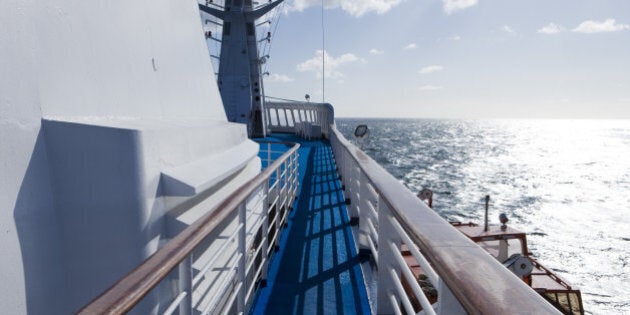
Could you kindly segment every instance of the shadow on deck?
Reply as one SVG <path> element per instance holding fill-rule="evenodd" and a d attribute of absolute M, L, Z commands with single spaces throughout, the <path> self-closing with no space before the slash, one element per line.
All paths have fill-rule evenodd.
<path fill-rule="evenodd" d="M 267 286 L 259 290 L 259 294 L 252 308 L 252 314 L 369 314 L 370 310 L 359 258 L 357 254 L 344 200 L 329 142 L 325 140 L 308 141 L 290 135 L 273 135 L 272 140 L 299 142 L 302 146 L 299 150 L 299 167 L 300 191 L 293 211 L 291 212 L 288 225 L 281 237 L 279 250 L 272 259 L 269 268 Z"/>

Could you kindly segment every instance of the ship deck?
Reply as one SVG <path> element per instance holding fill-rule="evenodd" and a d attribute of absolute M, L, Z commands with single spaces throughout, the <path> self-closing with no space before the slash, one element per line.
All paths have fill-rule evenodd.
<path fill-rule="evenodd" d="M 289 218 L 288 225 L 281 236 L 279 249 L 271 259 L 266 286 L 260 289 L 252 310 L 252 314 L 370 314 L 370 308 L 367 293 L 350 223 L 330 144 L 327 140 L 307 140 L 291 135 L 276 134 L 261 140 L 268 141 L 287 141 L 300 143 L 299 156 L 299 172 L 300 190 Z M 261 148 L 268 145 L 261 143 Z"/>

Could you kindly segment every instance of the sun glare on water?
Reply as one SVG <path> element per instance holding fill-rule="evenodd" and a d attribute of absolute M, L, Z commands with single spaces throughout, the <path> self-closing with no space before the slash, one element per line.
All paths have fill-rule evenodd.
<path fill-rule="evenodd" d="M 582 291 L 585 309 L 590 313 L 630 312 L 630 192 L 630 121 L 600 120 L 338 120 L 339 127 L 348 137 L 358 123 L 367 123 L 371 130 L 371 137 L 364 145 L 364 150 L 415 193 L 425 187 L 434 190 L 434 209 L 445 218 L 451 220 L 483 222 L 483 197 L 487 194 L 491 196 L 490 213 L 491 222 L 497 223 L 499 213 L 506 213 L 510 219 L 509 224 L 528 233 L 530 249 L 539 260 Z"/>

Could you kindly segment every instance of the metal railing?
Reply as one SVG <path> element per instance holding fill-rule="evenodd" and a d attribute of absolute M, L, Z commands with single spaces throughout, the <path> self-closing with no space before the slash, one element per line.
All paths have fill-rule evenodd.
<path fill-rule="evenodd" d="M 253 300 L 256 287 L 261 280 L 266 280 L 268 260 L 278 243 L 281 230 L 287 221 L 289 211 L 293 204 L 298 190 L 298 144 L 290 144 L 291 148 L 274 161 L 264 161 L 269 166 L 254 178 L 238 189 L 167 243 L 135 269 L 79 311 L 80 314 L 118 314 L 133 311 L 138 313 L 183 314 L 224 314 L 230 312 L 246 313 Z M 152 301 L 151 294 L 159 296 L 159 300 Z M 261 155 L 273 156 L 262 149 Z M 267 143 L 267 150 L 271 152 L 272 144 Z M 172 296 L 170 300 L 164 301 L 164 296 Z"/>
<path fill-rule="evenodd" d="M 331 104 L 325 103 L 295 102 L 265 102 L 265 108 L 267 123 L 267 127 L 270 132 L 292 133 L 309 138 L 329 137 L 330 127 L 334 122 L 334 110 Z"/>
<path fill-rule="evenodd" d="M 396 179 L 362 151 L 343 137 L 335 127 L 331 126 L 330 140 L 340 176 L 345 189 L 344 193 L 350 217 L 358 222 L 358 246 L 360 251 L 370 253 L 377 267 L 377 298 L 376 305 L 378 314 L 415 314 L 421 309 L 426 314 L 556 314 L 558 311 L 486 252 L 437 215 Z M 409 267 L 409 255 L 406 259 L 401 252 L 404 243 L 413 258 L 437 292 L 437 302 L 433 304 L 427 298 L 416 277 Z"/>

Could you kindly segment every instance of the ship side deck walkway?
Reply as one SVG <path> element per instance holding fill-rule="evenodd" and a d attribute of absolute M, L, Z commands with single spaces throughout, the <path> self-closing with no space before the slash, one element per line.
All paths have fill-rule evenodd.
<path fill-rule="evenodd" d="M 302 145 L 299 150 L 299 172 L 300 190 L 289 218 L 287 226 L 281 236 L 279 249 L 271 259 L 266 286 L 260 289 L 251 311 L 254 314 L 370 314 L 370 309 L 366 289 L 345 204 L 340 182 L 338 178 L 330 144 L 327 140 L 307 140 L 291 135 L 275 134 L 261 140 L 298 142 Z"/>

